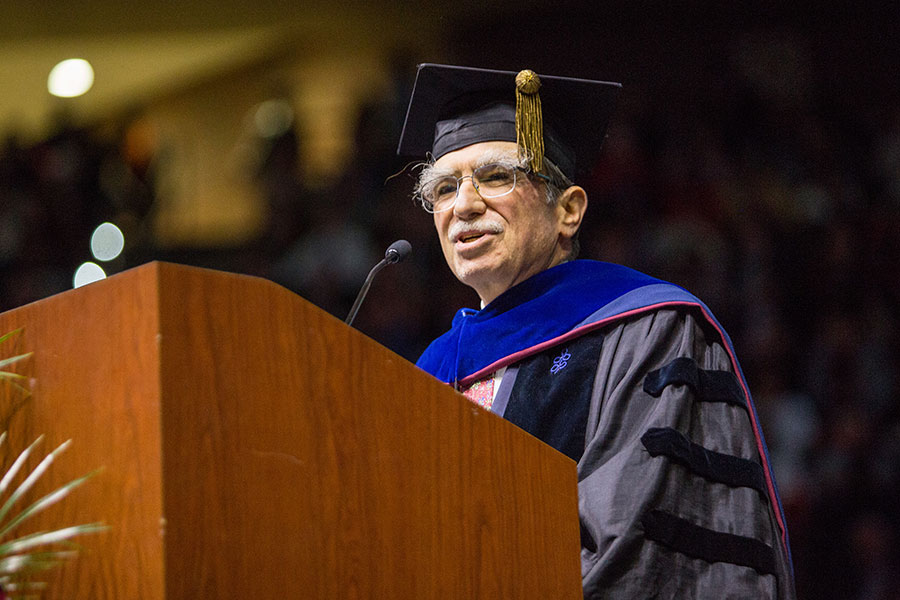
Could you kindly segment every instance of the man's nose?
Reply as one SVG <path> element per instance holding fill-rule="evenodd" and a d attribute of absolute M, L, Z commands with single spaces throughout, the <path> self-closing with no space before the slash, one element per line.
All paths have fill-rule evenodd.
<path fill-rule="evenodd" d="M 467 177 L 459 183 L 458 195 L 454 207 L 454 213 L 459 217 L 464 218 L 471 215 L 483 213 L 486 207 L 483 199 L 476 188 L 471 177 Z"/>

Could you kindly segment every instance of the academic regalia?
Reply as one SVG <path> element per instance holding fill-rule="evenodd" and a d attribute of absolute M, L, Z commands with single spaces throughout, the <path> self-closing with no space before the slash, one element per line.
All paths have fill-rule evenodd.
<path fill-rule="evenodd" d="M 570 261 L 545 270 L 509 289 L 480 310 L 462 309 L 454 318 L 451 329 L 428 347 L 417 365 L 466 393 L 477 388 L 484 405 L 577 461 L 582 542 L 581 562 L 585 598 L 635 599 L 740 598 L 791 600 L 794 596 L 787 531 L 755 409 L 728 336 L 703 303 L 683 289 L 621 266 L 591 261 Z M 571 179 L 584 172 L 598 153 L 619 86 L 614 83 L 437 65 L 421 65 L 397 152 L 435 158 L 482 141 L 515 141 L 530 170 L 541 174 L 545 158 Z"/>
<path fill-rule="evenodd" d="M 582 535 L 582 570 L 585 598 L 794 598 L 784 521 L 753 404 L 729 339 L 705 305 L 682 289 L 620 266 L 590 261 L 575 261 L 547 270 L 508 290 L 480 311 L 462 309 L 454 319 L 452 329 L 426 349 L 418 365 L 444 381 L 463 387 L 506 368 L 491 409 L 577 461 Z"/>

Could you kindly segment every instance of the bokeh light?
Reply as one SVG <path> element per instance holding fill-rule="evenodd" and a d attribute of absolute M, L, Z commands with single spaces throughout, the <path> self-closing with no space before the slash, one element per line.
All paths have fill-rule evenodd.
<path fill-rule="evenodd" d="M 92 262 L 84 262 L 76 271 L 73 278 L 73 287 L 77 288 L 106 278 L 106 274 L 100 266 Z"/>
<path fill-rule="evenodd" d="M 277 137 L 285 133 L 291 128 L 294 118 L 294 114 L 293 109 L 287 101 L 278 99 L 263 101 L 257 106 L 253 116 L 254 124 L 259 135 L 266 138 L 272 138 Z"/>
<path fill-rule="evenodd" d="M 78 58 L 71 58 L 63 61 L 54 66 L 49 75 L 47 84 L 49 92 L 54 96 L 66 98 L 76 97 L 84 94 L 92 87 L 94 80 L 94 70 L 88 61 Z"/>
<path fill-rule="evenodd" d="M 94 231 L 91 237 L 90 244 L 92 254 L 98 261 L 111 261 L 118 257 L 121 253 L 124 247 L 124 236 L 121 230 L 113 223 L 105 222 L 97 227 Z"/>

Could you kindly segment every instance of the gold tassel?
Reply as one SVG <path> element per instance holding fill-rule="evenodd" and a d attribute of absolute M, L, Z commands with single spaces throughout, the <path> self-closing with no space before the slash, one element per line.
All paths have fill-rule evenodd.
<path fill-rule="evenodd" d="M 530 167 L 533 172 L 537 173 L 541 171 L 544 152 L 541 103 L 538 91 L 541 85 L 540 79 L 537 74 L 530 70 L 521 70 L 516 77 L 516 129 L 519 158 L 521 159 L 524 151 L 530 156 Z"/>

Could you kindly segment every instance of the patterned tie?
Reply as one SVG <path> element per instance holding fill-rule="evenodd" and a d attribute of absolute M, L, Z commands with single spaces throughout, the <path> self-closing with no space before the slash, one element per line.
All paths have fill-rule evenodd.
<path fill-rule="evenodd" d="M 493 401 L 494 373 L 487 377 L 477 381 L 464 390 L 463 394 L 473 402 L 486 409 L 490 410 Z"/>

